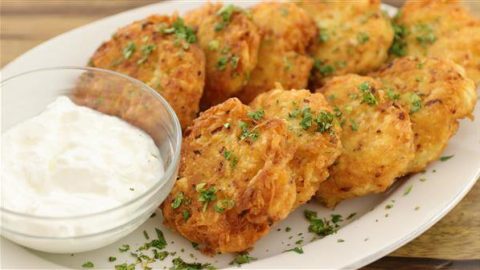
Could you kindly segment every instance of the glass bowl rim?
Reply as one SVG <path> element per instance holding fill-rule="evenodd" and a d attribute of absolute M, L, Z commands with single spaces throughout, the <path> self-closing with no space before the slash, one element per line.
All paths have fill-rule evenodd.
<path fill-rule="evenodd" d="M 97 72 L 111 75 L 123 78 L 130 82 L 134 85 L 149 93 L 155 98 L 160 101 L 173 121 L 174 131 L 177 141 L 173 146 L 173 157 L 172 161 L 166 169 L 162 177 L 157 182 L 144 192 L 141 194 L 120 205 L 97 212 L 85 214 L 59 217 L 53 216 L 32 215 L 14 211 L 7 209 L 0 205 L 0 215 L 7 214 L 19 217 L 31 219 L 60 221 L 65 220 L 73 220 L 94 217 L 115 212 L 135 203 L 144 198 L 158 188 L 163 187 L 176 171 L 180 160 L 180 155 L 182 140 L 182 131 L 179 120 L 175 112 L 169 103 L 157 92 L 152 88 L 141 81 L 124 74 L 110 70 L 92 67 L 74 66 L 61 66 L 57 67 L 39 68 L 19 73 L 0 81 L 0 91 L 5 84 L 20 77 L 34 73 L 37 73 L 49 71 L 63 71 L 68 70 Z"/>

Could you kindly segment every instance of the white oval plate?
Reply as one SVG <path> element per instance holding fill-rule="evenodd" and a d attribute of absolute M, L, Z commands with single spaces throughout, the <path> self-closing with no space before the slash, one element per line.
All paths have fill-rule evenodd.
<path fill-rule="evenodd" d="M 449 161 L 432 163 L 424 173 L 415 175 L 405 180 L 400 181 L 385 194 L 365 197 L 344 202 L 332 212 L 314 203 L 303 206 L 273 228 L 270 234 L 259 241 L 250 255 L 259 259 L 249 264 L 243 265 L 243 268 L 312 268 L 323 269 L 358 268 L 384 256 L 410 241 L 433 225 L 458 203 L 475 183 L 480 174 L 480 110 L 478 106 L 475 112 L 476 122 L 462 121 L 459 131 L 450 142 L 443 155 L 455 155 Z M 163 227 L 161 215 L 157 215 L 132 234 L 116 243 L 95 251 L 71 255 L 58 255 L 42 253 L 24 248 L 2 238 L 1 249 L 2 268 L 80 268 L 85 261 L 92 261 L 96 268 L 113 268 L 115 264 L 135 261 L 128 253 L 119 254 L 118 247 L 123 244 L 129 244 L 134 249 L 145 242 L 143 231 L 147 230 L 153 236 L 155 226 L 162 229 L 168 242 L 166 250 L 177 253 L 160 262 L 151 265 L 156 268 L 170 267 L 172 258 L 179 256 L 188 262 L 209 262 L 218 267 L 227 267 L 233 255 L 220 255 L 213 258 L 206 257 L 193 248 L 187 240 Z M 128 11 L 81 27 L 56 37 L 27 52 L 6 66 L 2 71 L 4 78 L 35 68 L 58 66 L 84 66 L 92 54 L 103 41 L 108 39 L 117 28 L 154 13 L 170 14 L 176 11 L 183 12 L 200 5 L 202 2 L 184 1 L 168 1 Z M 328 217 L 333 213 L 340 214 L 345 218 L 352 213 L 356 213 L 355 217 L 343 223 L 341 229 L 335 234 L 313 241 L 314 235 L 308 232 L 308 224 L 303 215 L 304 208 L 318 211 L 319 216 Z M 298 240 L 303 240 L 304 254 L 283 251 L 295 247 Z M 117 256 L 117 261 L 113 263 L 108 262 L 108 256 Z M 395 8 L 383 6 L 390 14 L 395 12 Z M 241 5 L 248 6 L 257 1 L 252 1 Z M 394 207 L 386 209 L 390 203 Z M 292 228 L 287 233 L 286 227 Z M 412 190 L 405 195 L 407 189 Z"/>

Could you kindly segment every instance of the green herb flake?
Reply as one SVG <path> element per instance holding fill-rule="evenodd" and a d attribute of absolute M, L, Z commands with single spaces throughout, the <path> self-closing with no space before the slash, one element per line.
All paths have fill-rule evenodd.
<path fill-rule="evenodd" d="M 163 261 L 164 259 L 168 257 L 169 253 L 168 251 L 159 251 L 155 249 L 153 250 L 154 254 L 154 258 L 158 260 Z"/>
<path fill-rule="evenodd" d="M 150 238 L 146 230 L 145 231 L 144 229 L 143 234 L 146 240 L 149 240 Z"/>
<path fill-rule="evenodd" d="M 403 196 L 407 196 L 411 191 L 413 187 L 413 185 L 411 185 L 407 187 L 403 194 Z"/>
<path fill-rule="evenodd" d="M 328 220 L 325 218 L 317 218 L 317 213 L 313 211 L 309 210 L 304 210 L 304 214 L 306 218 L 310 223 L 308 230 L 311 232 L 323 237 L 337 232 L 337 230 L 341 226 L 337 223 L 341 221 L 341 216 L 339 215 L 332 215 L 332 220 Z M 337 222 L 333 222 L 334 219 Z"/>
<path fill-rule="evenodd" d="M 449 155 L 451 156 L 444 156 L 440 157 L 440 161 L 442 161 L 443 162 L 448 160 L 454 157 L 454 155 Z"/>
<path fill-rule="evenodd" d="M 410 113 L 414 113 L 419 111 L 422 107 L 422 101 L 419 95 L 415 93 L 411 93 L 410 96 L 410 105 L 411 105 L 410 109 Z"/>
<path fill-rule="evenodd" d="M 118 250 L 123 253 L 124 252 L 128 251 L 129 249 L 130 251 L 130 246 L 127 244 L 122 245 L 121 248 L 120 246 Z"/>
<path fill-rule="evenodd" d="M 297 245 L 299 245 L 303 243 L 303 240 L 298 240 L 294 243 Z"/>
<path fill-rule="evenodd" d="M 315 59 L 314 62 L 314 67 L 323 77 L 331 75 L 335 72 L 335 67 L 334 67 L 331 65 L 325 64 L 324 61 L 317 59 Z"/>
<path fill-rule="evenodd" d="M 113 256 L 110 256 L 108 259 L 109 262 L 113 262 L 116 261 L 117 258 Z"/>
<path fill-rule="evenodd" d="M 351 119 L 350 120 L 350 126 L 352 131 L 358 131 L 359 127 L 357 122 L 355 120 Z"/>
<path fill-rule="evenodd" d="M 232 169 L 236 169 L 235 168 L 238 163 L 238 157 L 233 154 L 233 151 L 224 150 L 223 154 L 224 158 L 228 161 L 230 161 L 230 165 Z"/>
<path fill-rule="evenodd" d="M 137 64 L 143 64 L 148 58 L 151 53 L 156 49 L 156 45 L 152 44 L 147 44 L 149 45 L 144 45 L 141 47 L 142 57 L 137 62 Z"/>
<path fill-rule="evenodd" d="M 315 120 L 315 122 L 317 125 L 317 131 L 321 133 L 329 132 L 332 131 L 333 123 L 334 119 L 334 115 L 332 113 L 325 111 L 321 111 L 317 116 Z M 341 117 L 341 113 L 340 111 L 340 115 Z"/>
<path fill-rule="evenodd" d="M 183 192 L 178 192 L 171 204 L 171 207 L 174 209 L 176 209 L 180 207 L 184 200 L 185 199 L 184 194 Z"/>
<path fill-rule="evenodd" d="M 223 126 L 228 129 L 228 127 L 229 129 L 231 124 L 229 123 L 225 123 Z"/>
<path fill-rule="evenodd" d="M 131 41 L 127 43 L 127 44 L 123 49 L 123 55 L 124 59 L 128 59 L 132 56 L 136 49 L 136 44 Z"/>
<path fill-rule="evenodd" d="M 304 253 L 302 247 L 297 247 L 284 251 L 287 252 L 294 252 L 298 254 L 302 254 Z"/>
<path fill-rule="evenodd" d="M 343 220 L 342 216 L 338 214 L 332 214 L 331 217 L 331 221 L 334 223 L 342 222 Z"/>
<path fill-rule="evenodd" d="M 369 105 L 377 105 L 378 103 L 377 99 L 376 98 L 373 94 L 370 84 L 367 82 L 362 82 L 358 87 L 358 89 L 362 92 L 363 100 L 362 98 L 362 103 L 366 103 Z"/>
<path fill-rule="evenodd" d="M 217 16 L 221 17 L 220 18 L 220 22 L 219 22 L 214 26 L 214 30 L 217 32 L 218 32 L 224 29 L 230 22 L 231 18 L 233 14 L 238 8 L 230 4 L 225 6 L 224 6 L 217 12 Z"/>
<path fill-rule="evenodd" d="M 250 254 L 246 253 L 240 253 L 242 254 L 238 254 L 232 262 L 230 262 L 230 265 L 236 265 L 240 266 L 240 265 L 249 263 L 252 261 L 256 260 L 257 259 L 248 255 Z"/>
<path fill-rule="evenodd" d="M 90 261 L 88 261 L 83 264 L 82 265 L 83 268 L 93 268 L 94 266 L 94 264 Z"/>
<path fill-rule="evenodd" d="M 357 213 L 355 212 L 351 213 L 346 219 L 347 220 L 349 220 L 356 216 Z"/>
<path fill-rule="evenodd" d="M 389 209 L 393 208 L 393 204 L 387 204 L 385 207 L 385 209 Z"/>
<path fill-rule="evenodd" d="M 287 56 L 284 56 L 283 58 L 284 70 L 289 71 L 293 68 L 293 64 Z"/>
<path fill-rule="evenodd" d="M 220 46 L 220 42 L 217 40 L 211 40 L 208 44 L 208 49 L 211 51 L 216 51 L 218 50 Z"/>
<path fill-rule="evenodd" d="M 196 190 L 199 194 L 198 202 L 199 201 L 203 203 L 203 211 L 207 211 L 206 210 L 208 206 L 209 202 L 216 200 L 217 196 L 216 195 L 216 188 L 214 187 L 213 186 L 207 189 L 205 189 L 205 183 L 201 183 L 196 186 Z"/>
<path fill-rule="evenodd" d="M 216 269 L 211 264 L 205 263 L 207 264 L 195 263 L 188 263 L 184 261 L 179 257 L 172 259 L 173 266 L 169 269 L 172 270 L 192 270 L 211 269 Z"/>
<path fill-rule="evenodd" d="M 328 41 L 330 37 L 329 36 L 328 30 L 325 28 L 321 28 L 320 26 L 319 30 L 318 39 L 319 43 L 324 43 Z"/>
<path fill-rule="evenodd" d="M 264 110 L 262 109 L 259 110 L 250 112 L 249 111 L 247 115 L 252 119 L 257 121 L 263 118 L 265 114 Z"/>
<path fill-rule="evenodd" d="M 239 122 L 239 126 L 241 130 L 241 133 L 239 139 L 242 140 L 249 139 L 253 141 L 255 141 L 258 139 L 259 135 L 259 134 L 257 131 L 253 130 L 249 130 L 249 126 L 246 122 L 240 121 Z"/>
<path fill-rule="evenodd" d="M 221 71 L 225 70 L 229 60 L 230 59 L 226 56 L 222 56 L 218 59 L 217 64 L 217 69 Z"/>
<path fill-rule="evenodd" d="M 408 33 L 406 27 L 402 25 L 394 23 L 392 23 L 392 27 L 394 31 L 394 38 L 391 46 L 389 49 L 389 53 L 397 57 L 402 57 L 406 55 L 407 53 L 407 43 L 405 39 Z"/>
<path fill-rule="evenodd" d="M 369 37 L 368 33 L 364 32 L 359 32 L 357 35 L 357 39 L 358 43 L 362 45 L 363 44 L 364 44 L 369 41 Z"/>
<path fill-rule="evenodd" d="M 228 210 L 234 207 L 235 203 L 235 201 L 231 199 L 223 199 L 223 200 L 216 201 L 218 202 L 214 205 L 214 210 L 218 213 L 222 213 L 226 210 Z"/>
<path fill-rule="evenodd" d="M 338 244 L 339 243 L 342 243 L 346 241 L 343 239 L 337 239 Z"/>
<path fill-rule="evenodd" d="M 125 263 L 118 265 L 115 265 L 115 270 L 135 270 L 135 265 L 134 263 L 130 264 Z"/>
<path fill-rule="evenodd" d="M 388 98 L 393 101 L 396 101 L 400 99 L 400 94 L 396 93 L 393 89 L 387 89 L 386 93 Z"/>
<path fill-rule="evenodd" d="M 183 40 L 190 44 L 194 44 L 197 40 L 197 36 L 196 38 L 195 31 L 190 27 L 186 26 L 182 18 L 179 18 L 173 23 L 171 28 L 165 28 L 161 31 L 165 34 L 175 34 L 177 41 Z M 183 49 L 188 49 L 188 45 L 186 48 Z"/>
<path fill-rule="evenodd" d="M 288 227 L 288 225 L 285 229 L 286 232 L 290 232 L 291 231 L 291 227 Z"/>
<path fill-rule="evenodd" d="M 413 27 L 413 31 L 415 35 L 415 37 L 417 41 L 421 46 L 425 47 L 434 43 L 437 39 L 437 38 L 431 25 L 426 24 L 422 23 L 419 23 Z"/>
<path fill-rule="evenodd" d="M 184 210 L 182 213 L 182 214 L 184 221 L 187 221 L 190 217 L 191 214 L 190 213 L 188 210 Z"/>

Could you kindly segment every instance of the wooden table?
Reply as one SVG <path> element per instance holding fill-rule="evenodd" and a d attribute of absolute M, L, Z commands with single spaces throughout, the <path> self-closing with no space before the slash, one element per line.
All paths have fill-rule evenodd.
<path fill-rule="evenodd" d="M 1 26 L 0 65 L 3 66 L 30 48 L 63 32 L 113 14 L 140 6 L 156 2 L 152 0 L 111 0 L 107 1 L 95 0 L 42 0 L 25 0 L 21 1 L 3 0 L 0 5 L 1 9 L 0 22 Z M 364 268 L 367 269 L 480 269 L 480 183 L 479 181 L 461 203 L 450 212 L 447 216 L 418 238 L 387 256 Z"/>

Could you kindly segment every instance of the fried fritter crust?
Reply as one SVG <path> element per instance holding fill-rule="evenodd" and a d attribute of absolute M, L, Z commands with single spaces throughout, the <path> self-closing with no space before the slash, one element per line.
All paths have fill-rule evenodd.
<path fill-rule="evenodd" d="M 407 46 L 406 51 L 407 55 L 425 57 L 437 57 L 451 60 L 463 66 L 466 70 L 468 76 L 478 84 L 480 83 L 480 20 L 471 15 L 467 10 L 463 8 L 457 0 L 408 0 L 394 21 L 399 25 L 405 27 L 406 33 L 405 41 Z"/>
<path fill-rule="evenodd" d="M 297 191 L 295 208 L 309 201 L 318 189 L 320 183 L 326 180 L 328 176 L 328 168 L 336 159 L 340 154 L 341 150 L 340 133 L 340 126 L 334 120 L 333 112 L 322 94 L 318 93 L 313 94 L 307 90 L 294 90 L 286 91 L 281 89 L 277 89 L 262 94 L 256 97 L 250 105 L 253 109 L 260 110 L 264 110 L 266 117 L 276 117 L 284 119 L 288 122 L 288 129 L 292 134 L 293 142 L 297 149 L 292 160 L 289 164 L 294 176 Z M 322 132 L 318 130 L 318 126 L 315 122 L 316 117 L 322 112 L 331 116 L 331 121 L 328 129 Z M 311 113 L 312 118 L 308 122 L 308 113 Z M 305 115 L 305 110 L 309 111 Z"/>
<path fill-rule="evenodd" d="M 341 201 L 346 199 L 384 191 L 393 184 L 396 178 L 406 173 L 407 167 L 414 156 L 413 135 L 409 118 L 408 112 L 386 99 L 385 94 L 382 90 L 382 85 L 376 79 L 351 74 L 335 77 L 327 81 L 324 87 L 318 90 L 327 96 L 330 103 L 335 109 L 343 125 L 341 136 L 343 151 L 341 155 L 330 169 L 330 178 L 320 185 L 317 196 L 327 207 L 333 207 Z"/>
<path fill-rule="evenodd" d="M 310 51 L 315 60 L 311 81 L 313 88 L 319 88 L 324 82 L 325 77 L 350 73 L 364 74 L 380 67 L 388 59 L 388 51 L 393 39 L 393 31 L 388 16 L 384 15 L 380 9 L 380 0 L 371 0 L 351 1 L 347 4 L 341 1 L 334 1 L 307 0 L 296 3 L 312 16 L 320 30 L 315 42 Z"/>
<path fill-rule="evenodd" d="M 254 121 L 248 114 L 252 110 L 235 98 L 232 98 L 202 113 L 188 130 L 183 142 L 181 166 L 178 180 L 169 196 L 162 205 L 162 209 L 166 225 L 176 230 L 192 242 L 201 244 L 202 251 L 211 254 L 218 252 L 238 252 L 247 250 L 261 237 L 266 234 L 274 223 L 285 218 L 292 209 L 295 201 L 296 188 L 288 164 L 292 158 L 294 150 L 289 142 L 291 136 L 284 121 L 279 119 Z M 207 204 L 201 201 L 201 192 L 197 191 L 200 183 L 204 190 L 215 188 L 215 198 Z M 177 208 L 173 205 L 177 196 L 183 196 L 184 200 Z M 225 208 L 220 212 L 218 207 Z"/>
<path fill-rule="evenodd" d="M 253 71 L 249 81 L 242 91 L 237 95 L 244 103 L 248 103 L 259 94 L 270 90 L 274 88 L 276 82 L 280 83 L 287 89 L 302 89 L 307 87 L 309 75 L 314 61 L 306 54 L 306 48 L 311 44 L 316 33 L 316 27 L 314 22 L 304 10 L 291 3 L 284 3 L 268 2 L 258 4 L 252 8 L 251 12 L 253 20 L 259 29 L 261 34 L 261 39 L 257 65 Z"/>
<path fill-rule="evenodd" d="M 205 52 L 207 61 L 206 70 L 206 81 L 205 92 L 201 102 L 204 108 L 220 103 L 232 96 L 239 91 L 245 86 L 249 79 L 252 71 L 257 63 L 257 57 L 259 48 L 260 38 L 258 29 L 247 14 L 239 8 L 230 5 L 214 4 L 209 3 L 186 14 L 185 19 L 187 23 L 196 29 L 200 45 Z"/>
<path fill-rule="evenodd" d="M 408 172 L 420 172 L 431 162 L 438 158 L 447 144 L 450 137 L 454 135 L 458 127 L 458 120 L 467 117 L 471 117 L 477 99 L 474 82 L 466 77 L 464 69 L 460 66 L 448 60 L 432 58 L 425 58 L 405 57 L 395 61 L 372 75 L 379 78 L 387 89 L 394 89 L 400 96 L 398 102 L 404 108 L 409 111 L 415 138 L 415 144 L 416 152 L 414 160 L 409 165 Z"/>
<path fill-rule="evenodd" d="M 170 27 L 179 19 L 176 15 L 172 17 L 164 16 L 151 16 L 145 19 L 137 21 L 120 29 L 113 35 L 112 39 L 102 44 L 93 55 L 90 61 L 91 66 L 112 70 L 123 73 L 140 80 L 153 88 L 165 98 L 172 106 L 179 118 L 182 128 L 186 128 L 197 115 L 199 108 L 199 104 L 203 91 L 205 76 L 205 58 L 203 52 L 197 45 L 188 43 L 184 40 L 180 39 L 174 34 L 166 34 L 161 31 Z"/>

